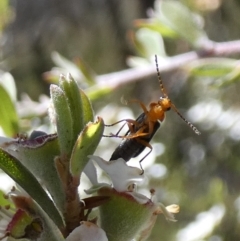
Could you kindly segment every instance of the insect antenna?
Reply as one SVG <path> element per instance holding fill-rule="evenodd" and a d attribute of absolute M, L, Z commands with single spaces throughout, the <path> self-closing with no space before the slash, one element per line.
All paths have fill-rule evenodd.
<path fill-rule="evenodd" d="M 174 110 L 180 117 L 186 124 L 187 122 L 187 126 L 188 124 L 190 128 L 198 135 L 202 134 L 201 133 L 194 125 L 183 117 L 177 109 L 175 105 L 171 103 L 171 106 Z"/>
<path fill-rule="evenodd" d="M 174 110 L 180 117 L 184 122 L 188 124 L 193 131 L 198 135 L 200 135 L 201 134 L 199 130 L 190 122 L 185 119 L 180 113 L 177 109 L 175 105 L 171 103 L 171 106 Z M 163 84 L 159 69 L 158 65 L 157 56 L 156 54 L 155 57 L 155 61 L 156 65 L 157 73 L 158 78 L 161 90 L 164 95 L 164 97 L 169 99 L 164 87 Z"/>
<path fill-rule="evenodd" d="M 168 98 L 168 96 L 163 85 L 162 79 L 160 73 L 158 65 L 157 55 L 155 55 L 155 60 L 157 73 L 158 79 L 160 86 L 160 88 L 164 96 L 164 97 Z"/>

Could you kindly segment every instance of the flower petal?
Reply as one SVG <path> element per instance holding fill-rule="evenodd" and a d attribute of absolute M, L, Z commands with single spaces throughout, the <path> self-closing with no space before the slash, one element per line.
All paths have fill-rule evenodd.
<path fill-rule="evenodd" d="M 66 241 L 104 241 L 108 241 L 107 237 L 104 230 L 100 228 L 96 225 L 90 222 L 84 221 L 82 221 L 80 226 L 74 229 L 66 239 Z"/>
<path fill-rule="evenodd" d="M 120 192 L 125 191 L 129 191 L 129 187 L 136 183 L 140 183 L 144 180 L 144 175 L 142 175 L 142 170 L 136 167 L 132 167 L 127 165 L 125 161 L 121 158 L 117 160 L 109 162 L 104 160 L 101 158 L 97 156 L 88 156 L 94 161 L 109 175 L 115 189 Z"/>

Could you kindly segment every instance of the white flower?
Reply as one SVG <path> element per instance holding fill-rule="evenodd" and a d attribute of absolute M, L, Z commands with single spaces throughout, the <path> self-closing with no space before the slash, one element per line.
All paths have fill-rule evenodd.
<path fill-rule="evenodd" d="M 66 241 L 108 241 L 106 234 L 104 230 L 100 228 L 96 225 L 90 222 L 84 221 L 80 223 L 81 225 L 73 230 L 70 234 L 66 239 Z"/>
<path fill-rule="evenodd" d="M 134 188 L 136 183 L 140 183 L 144 180 L 144 175 L 142 174 L 142 170 L 136 167 L 132 167 L 127 165 L 125 161 L 121 158 L 117 160 L 113 161 L 106 161 L 101 158 L 97 156 L 88 156 L 97 163 L 101 169 L 103 169 L 109 176 L 112 182 L 113 188 L 120 192 L 128 191 L 132 191 Z M 91 180 L 91 177 L 88 178 Z"/>

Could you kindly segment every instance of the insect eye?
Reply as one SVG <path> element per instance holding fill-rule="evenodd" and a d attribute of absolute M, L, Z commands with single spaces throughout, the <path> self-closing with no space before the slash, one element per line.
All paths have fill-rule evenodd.
<path fill-rule="evenodd" d="M 167 111 L 171 110 L 171 107 L 169 107 L 165 110 Z"/>

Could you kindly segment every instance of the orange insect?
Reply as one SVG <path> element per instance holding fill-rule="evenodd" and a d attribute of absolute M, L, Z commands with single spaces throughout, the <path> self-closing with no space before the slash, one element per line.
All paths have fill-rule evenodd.
<path fill-rule="evenodd" d="M 127 162 L 132 158 L 137 156 L 147 147 L 151 150 L 139 161 L 141 167 L 141 162 L 151 153 L 152 147 L 149 143 L 156 132 L 165 118 L 165 112 L 170 110 L 172 108 L 190 127 L 195 133 L 199 135 L 201 134 L 195 126 L 184 118 L 177 109 L 168 96 L 164 88 L 160 74 L 157 60 L 157 56 L 155 54 L 155 59 L 158 79 L 163 96 L 156 102 L 152 102 L 149 106 L 149 110 L 140 100 L 133 100 L 133 102 L 137 102 L 141 107 L 143 109 L 143 113 L 135 120 L 131 119 L 124 119 L 110 125 L 105 126 L 112 126 L 121 122 L 125 122 L 125 123 L 114 136 L 114 134 L 104 137 L 115 137 L 122 138 L 123 140 L 113 153 L 109 161 L 115 160 L 119 158 L 123 158 Z M 120 132 L 125 124 L 127 124 L 129 129 L 124 136 L 119 135 Z"/>

